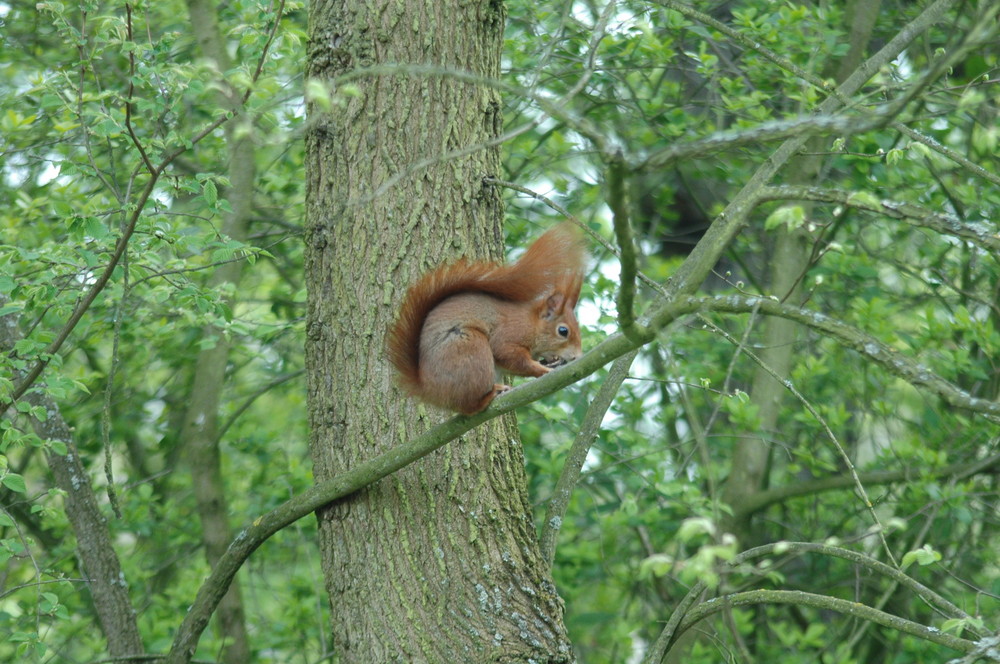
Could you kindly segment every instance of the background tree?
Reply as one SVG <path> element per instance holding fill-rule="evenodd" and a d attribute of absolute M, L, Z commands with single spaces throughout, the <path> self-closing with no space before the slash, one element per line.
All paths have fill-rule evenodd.
<path fill-rule="evenodd" d="M 511 3 L 474 5 L 443 15 L 443 5 L 403 5 L 373 16 L 367 6 L 315 4 L 307 55 L 304 6 L 255 2 L 106 4 L 96 1 L 0 7 L 5 67 L 0 68 L 0 286 L 4 369 L 0 374 L 0 634 L 0 661 L 77 661 L 169 652 L 169 660 L 350 661 L 346 642 L 385 620 L 362 604 L 405 595 L 414 608 L 387 657 L 439 659 L 434 638 L 511 659 L 544 653 L 585 662 L 684 661 L 972 662 L 998 628 L 998 333 L 997 2 L 725 2 Z M 405 283 L 438 261 L 460 254 L 499 256 L 501 196 L 508 205 L 504 246 L 515 249 L 568 213 L 596 233 L 582 312 L 586 357 L 498 401 L 495 411 L 444 423 L 396 397 L 379 350 Z M 557 590 L 538 604 L 553 633 L 540 647 L 490 647 L 490 633 L 457 635 L 446 606 L 465 604 L 509 644 L 525 642 L 502 589 L 519 573 L 491 562 L 503 542 L 516 542 L 533 588 Z M 364 588 L 343 583 L 375 563 L 361 542 L 378 543 L 395 568 Z M 509 422 L 472 427 L 517 406 L 528 493 Z M 241 595 L 214 629 L 203 632 L 234 581 Z M 309 448 L 302 370 L 308 365 L 313 407 Z M 499 510 L 473 522 L 472 501 Z M 435 532 L 448 534 L 439 550 L 421 545 Z M 414 569 L 450 589 L 433 594 Z M 480 603 L 476 584 L 502 587 Z M 360 304 L 338 318 L 339 297 Z M 319 521 L 302 518 L 336 498 Z M 299 231 L 309 189 L 309 233 Z M 312 154 L 303 188 L 304 136 Z"/>

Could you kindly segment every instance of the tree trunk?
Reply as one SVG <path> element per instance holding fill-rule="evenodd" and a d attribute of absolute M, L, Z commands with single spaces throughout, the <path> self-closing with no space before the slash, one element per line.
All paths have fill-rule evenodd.
<path fill-rule="evenodd" d="M 759 367 L 755 370 L 750 395 L 759 410 L 761 431 L 768 437 L 781 435 L 777 430 L 778 418 L 788 390 L 770 372 L 783 379 L 790 375 L 796 350 L 798 324 L 784 319 L 770 318 L 764 321 L 760 352 L 756 353 L 769 370 Z M 801 303 L 801 277 L 808 268 L 810 260 L 810 239 L 804 230 L 780 227 L 775 230 L 775 244 L 769 263 L 770 295 L 796 305 Z M 724 488 L 723 501 L 732 506 L 740 505 L 765 488 L 771 447 L 765 439 L 748 437 L 737 441 L 733 456 L 731 472 Z M 878 13 L 879 1 L 863 2 L 852 0 L 847 15 L 850 26 L 850 42 L 852 47 L 838 65 L 831 63 L 828 68 L 838 67 L 836 77 L 839 83 L 851 75 L 863 59 Z M 790 170 L 789 181 L 794 184 L 818 184 L 823 161 L 817 154 L 829 148 L 825 139 L 812 139 L 807 150 L 810 154 L 798 158 Z M 737 535 L 744 547 L 748 548 L 759 544 L 753 533 L 748 515 L 730 520 L 727 529 Z M 808 219 L 811 206 L 803 202 Z"/>
<path fill-rule="evenodd" d="M 398 444 L 442 418 L 406 401 L 394 387 L 383 340 L 407 285 L 426 269 L 450 257 L 499 255 L 502 205 L 497 192 L 481 184 L 484 177 L 499 173 L 498 148 L 483 145 L 500 134 L 502 117 L 498 95 L 491 87 L 426 73 L 382 72 L 352 80 L 353 94 L 336 99 L 332 113 L 319 113 L 311 106 L 307 151 L 306 279 L 309 286 L 306 350 L 312 455 L 316 480 L 324 480 Z M 436 453 L 318 513 L 322 562 L 332 609 L 333 648 L 342 662 L 568 662 L 573 658 L 562 622 L 562 607 L 540 556 L 525 490 L 522 453 L 513 419 L 491 422 Z M 464 71 L 491 79 L 498 75 L 505 11 L 496 2 L 335 2 L 320 0 L 312 5 L 308 76 L 323 81 L 366 66 L 398 63 Z M 443 156 L 477 146 L 467 154 Z"/>
<path fill-rule="evenodd" d="M 47 450 L 46 458 L 56 486 L 63 490 L 66 515 L 76 537 L 76 550 L 79 569 L 88 589 L 111 655 L 126 664 L 141 660 L 144 649 L 136 618 L 136 613 L 129 596 L 128 585 L 112 542 L 106 519 L 99 506 L 87 472 L 80 457 L 71 429 L 62 416 L 57 404 L 45 392 L 29 392 L 25 398 L 31 405 L 45 408 L 46 421 L 34 421 L 36 433 L 43 439 L 62 442 L 68 448 L 65 456 Z M 0 352 L 9 352 L 22 337 L 15 314 L 0 316 Z M 0 305 L 7 304 L 7 297 L 0 294 Z"/>
<path fill-rule="evenodd" d="M 232 541 L 228 505 L 222 471 L 218 432 L 218 413 L 231 344 L 220 336 L 215 345 L 198 353 L 187 409 L 181 431 L 181 439 L 191 471 L 206 558 L 213 568 Z M 242 112 L 241 94 L 227 84 L 217 97 L 221 106 L 238 115 L 223 126 L 228 158 L 228 169 L 231 185 L 225 193 L 233 211 L 225 219 L 222 232 L 231 239 L 242 242 L 246 240 L 252 208 L 255 177 L 255 157 L 252 137 L 241 130 L 240 123 L 250 122 Z M 250 647 L 239 583 L 234 582 L 218 607 L 218 625 L 225 644 L 219 659 L 226 664 L 241 664 L 250 660 Z M 221 73 L 233 68 L 218 20 L 218 8 L 209 0 L 186 0 L 193 31 L 203 56 L 214 62 Z M 242 274 L 243 262 L 235 261 L 217 266 L 208 283 L 214 287 L 232 286 L 235 298 Z M 218 333 L 207 328 L 203 334 Z"/>
<path fill-rule="evenodd" d="M 754 371 L 750 397 L 759 408 L 761 438 L 748 436 L 736 442 L 730 473 L 723 490 L 723 502 L 733 506 L 738 506 L 765 488 L 765 476 L 768 468 L 772 437 L 780 436 L 777 426 L 778 418 L 786 396 L 787 388 L 767 370 L 759 367 Z M 798 278 L 807 266 L 809 258 L 808 239 L 801 230 L 788 231 L 782 228 L 778 230 L 770 262 L 770 294 L 794 304 L 799 304 L 801 299 Z M 759 351 L 755 351 L 760 360 L 777 376 L 786 377 L 790 374 L 796 349 L 795 344 L 799 327 L 799 323 L 779 318 L 769 318 L 764 321 Z M 733 518 L 725 528 L 737 536 L 744 548 L 756 546 L 759 542 L 747 517 Z"/>

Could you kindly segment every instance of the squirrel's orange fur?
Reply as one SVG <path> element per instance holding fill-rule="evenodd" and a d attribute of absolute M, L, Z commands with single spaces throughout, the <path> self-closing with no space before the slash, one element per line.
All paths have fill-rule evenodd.
<path fill-rule="evenodd" d="M 511 388 L 495 382 L 496 367 L 519 376 L 540 376 L 582 354 L 579 327 L 573 311 L 580 293 L 585 257 L 583 242 L 576 228 L 564 222 L 539 237 L 517 262 L 507 265 L 463 260 L 437 268 L 422 277 L 408 290 L 396 321 L 388 336 L 388 355 L 398 373 L 401 386 L 412 395 L 428 403 L 470 415 L 486 408 L 495 396 Z"/>

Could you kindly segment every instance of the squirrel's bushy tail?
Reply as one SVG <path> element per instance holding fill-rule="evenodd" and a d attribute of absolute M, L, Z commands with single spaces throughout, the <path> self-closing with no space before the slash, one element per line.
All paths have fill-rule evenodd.
<path fill-rule="evenodd" d="M 574 303 L 582 277 L 585 254 L 584 244 L 578 230 L 570 222 L 564 222 L 551 229 L 537 239 L 515 263 L 501 266 L 491 262 L 462 260 L 433 270 L 422 277 L 408 290 L 395 323 L 388 333 L 387 342 L 389 359 L 399 373 L 401 386 L 411 392 L 419 387 L 420 336 L 425 319 L 432 309 L 450 296 L 465 292 L 480 292 L 511 302 L 528 302 L 553 292 L 570 292 Z"/>

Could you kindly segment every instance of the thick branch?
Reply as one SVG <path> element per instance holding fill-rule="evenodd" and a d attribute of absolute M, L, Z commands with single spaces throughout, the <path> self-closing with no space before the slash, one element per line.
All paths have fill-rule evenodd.
<path fill-rule="evenodd" d="M 500 396 L 483 412 L 470 416 L 457 416 L 402 445 L 327 481 L 318 484 L 256 520 L 238 535 L 200 590 L 177 635 L 167 660 L 171 664 L 185 664 L 192 656 L 198 640 L 216 606 L 246 558 L 274 533 L 326 504 L 367 486 L 421 458 L 482 423 L 559 390 L 593 373 L 606 364 L 655 339 L 659 330 L 683 316 L 700 312 L 749 313 L 756 312 L 788 318 L 821 332 L 864 355 L 915 386 L 924 387 L 953 405 L 979 413 L 1000 423 L 1000 403 L 974 398 L 873 338 L 854 328 L 818 313 L 760 298 L 736 297 L 707 297 L 703 298 L 679 298 L 660 307 L 650 318 L 650 324 L 633 341 L 620 334 L 609 337 L 576 361 Z"/>
<path fill-rule="evenodd" d="M 238 534 L 200 589 L 194 603 L 186 615 L 177 633 L 170 651 L 165 660 L 166 664 L 186 664 L 193 655 L 199 639 L 217 605 L 226 592 L 236 573 L 246 559 L 266 540 L 281 529 L 321 507 L 363 488 L 425 456 L 482 423 L 514 408 L 515 403 L 508 403 L 503 406 L 493 406 L 486 411 L 472 416 L 457 416 L 408 442 L 329 480 L 319 483 L 264 515 L 260 516 Z"/>
<path fill-rule="evenodd" d="M 625 173 L 626 169 L 623 155 L 616 153 L 608 159 L 608 202 L 613 214 L 613 226 L 620 253 L 620 283 L 616 304 L 619 325 L 623 333 L 631 338 L 634 334 L 636 325 L 634 308 L 637 252 L 629 218 L 629 210 L 625 185 Z"/>

